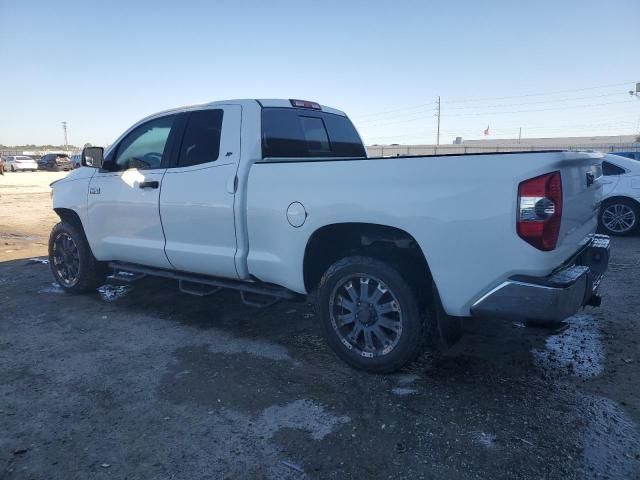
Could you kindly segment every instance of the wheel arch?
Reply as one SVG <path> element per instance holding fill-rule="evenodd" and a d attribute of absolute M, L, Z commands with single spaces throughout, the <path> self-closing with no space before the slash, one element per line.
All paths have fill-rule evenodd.
<path fill-rule="evenodd" d="M 80 229 L 81 233 L 86 236 L 85 230 L 81 219 L 79 214 L 75 210 L 67 208 L 58 208 L 53 208 L 54 211 L 62 221 L 67 222 L 71 224 Z"/>
<path fill-rule="evenodd" d="M 407 231 L 397 227 L 379 224 L 363 222 L 345 222 L 325 225 L 316 229 L 308 238 L 304 253 L 303 264 L 303 273 L 305 289 L 309 292 L 314 291 L 318 285 L 323 274 L 333 263 L 344 256 L 357 255 L 369 256 L 388 263 L 398 269 L 409 281 L 418 292 L 431 291 L 433 280 L 428 262 L 420 246 L 414 237 Z"/>
<path fill-rule="evenodd" d="M 634 204 L 639 208 L 640 208 L 640 201 L 632 197 L 627 196 L 623 195 L 612 195 L 614 196 L 607 197 L 602 200 L 602 205 L 613 203 L 616 201 L 623 200 L 630 201 Z"/>

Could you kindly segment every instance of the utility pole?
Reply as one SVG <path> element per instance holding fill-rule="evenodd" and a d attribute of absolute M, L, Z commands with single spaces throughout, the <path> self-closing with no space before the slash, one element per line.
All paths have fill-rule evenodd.
<path fill-rule="evenodd" d="M 66 121 L 63 121 L 62 124 L 64 135 L 64 142 L 65 152 L 68 148 L 68 144 L 67 129 L 68 125 Z"/>
<path fill-rule="evenodd" d="M 521 142 L 521 139 L 522 127 L 519 128 L 518 144 L 522 143 Z"/>
<path fill-rule="evenodd" d="M 437 114 L 436 112 L 437 120 L 437 137 L 436 148 L 434 153 L 437 153 L 437 147 L 439 146 L 440 132 L 441 109 L 441 101 L 440 96 L 438 96 L 437 101 Z"/>

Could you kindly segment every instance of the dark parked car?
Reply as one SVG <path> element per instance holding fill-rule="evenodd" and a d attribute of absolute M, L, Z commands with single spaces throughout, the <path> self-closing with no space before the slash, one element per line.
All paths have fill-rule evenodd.
<path fill-rule="evenodd" d="M 59 171 L 68 171 L 73 169 L 73 165 L 67 154 L 47 154 L 42 157 L 38 162 L 38 168 L 42 170 Z"/>

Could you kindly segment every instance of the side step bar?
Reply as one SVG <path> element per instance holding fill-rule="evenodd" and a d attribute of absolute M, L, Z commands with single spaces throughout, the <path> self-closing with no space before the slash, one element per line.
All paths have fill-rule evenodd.
<path fill-rule="evenodd" d="M 216 293 L 222 288 L 228 288 L 240 291 L 242 300 L 245 304 L 256 307 L 267 307 L 281 300 L 292 300 L 301 296 L 285 288 L 271 284 L 255 282 L 246 282 L 235 280 L 163 269 L 122 262 L 110 262 L 108 266 L 114 270 L 114 274 L 110 278 L 115 280 L 131 282 L 147 275 L 173 279 L 178 281 L 180 290 L 185 293 L 200 296 L 210 295 Z M 247 299 L 246 294 L 252 294 L 259 297 L 268 297 L 264 303 Z"/>
<path fill-rule="evenodd" d="M 146 274 L 135 273 L 127 271 L 123 271 L 119 269 L 115 269 L 113 274 L 107 277 L 108 279 L 120 282 L 128 283 L 132 283 L 146 276 Z"/>
<path fill-rule="evenodd" d="M 179 284 L 179 290 L 184 293 L 196 296 L 208 296 L 213 295 L 217 293 L 222 290 L 222 287 L 216 287 L 201 283 L 196 283 L 183 280 L 178 280 Z"/>

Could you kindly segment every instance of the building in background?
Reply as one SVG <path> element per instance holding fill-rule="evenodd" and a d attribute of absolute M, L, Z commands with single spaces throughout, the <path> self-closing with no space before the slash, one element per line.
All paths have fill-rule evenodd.
<path fill-rule="evenodd" d="M 618 151 L 640 151 L 639 135 L 623 135 L 619 136 L 560 137 L 550 138 L 500 139 L 464 140 L 458 136 L 452 144 L 442 145 L 402 145 L 398 144 L 390 145 L 375 145 L 367 146 L 367 150 L 370 156 L 426 155 L 495 152 L 522 151 L 554 150 L 558 149 L 583 150 L 594 150 L 606 153 Z"/>

